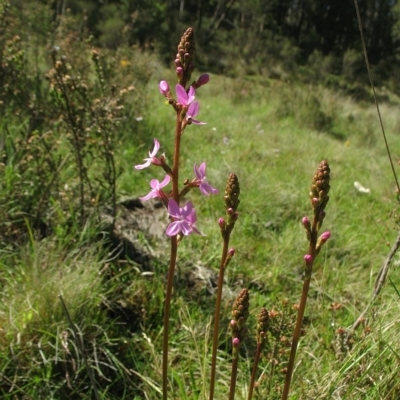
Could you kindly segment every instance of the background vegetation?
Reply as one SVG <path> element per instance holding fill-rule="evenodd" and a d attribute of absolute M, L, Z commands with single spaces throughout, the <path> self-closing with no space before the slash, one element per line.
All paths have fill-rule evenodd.
<path fill-rule="evenodd" d="M 168 259 L 164 231 L 167 221 L 157 202 L 144 206 L 135 198 L 148 192 L 148 181 L 161 171 L 151 169 L 136 173 L 132 167 L 142 161 L 157 136 L 167 157 L 171 157 L 173 115 L 158 92 L 157 81 L 174 77 L 164 66 L 171 64 L 180 35 L 189 24 L 195 27 L 198 43 L 197 68 L 212 73 L 210 83 L 199 90 L 200 116 L 208 125 L 188 127 L 183 138 L 182 177 L 191 178 L 193 162 L 207 161 L 207 179 L 222 191 L 229 173 L 234 170 L 241 183 L 240 215 L 231 241 L 237 252 L 227 271 L 220 345 L 216 398 L 225 398 L 229 388 L 230 348 L 228 325 L 232 300 L 241 288 L 249 287 L 251 299 L 250 327 L 261 306 L 276 312 L 275 331 L 263 360 L 257 398 L 280 398 L 288 346 L 301 284 L 302 258 L 307 246 L 300 219 L 311 212 L 308 195 L 312 176 L 321 158 L 328 159 L 332 168 L 331 195 L 324 226 L 333 233 L 316 266 L 293 385 L 293 399 L 355 398 L 364 399 L 397 399 L 400 392 L 398 373 L 399 335 L 397 327 L 399 274 L 394 267 L 384 291 L 351 341 L 345 332 L 367 304 L 378 271 L 399 228 L 395 189 L 374 109 L 368 95 L 354 11 L 351 3 L 297 1 L 241 2 L 99 2 L 91 1 L 19 1 L 1 4 L 0 37 L 0 393 L 4 399 L 93 399 L 93 388 L 84 364 L 87 360 L 102 399 L 160 399 L 162 308 Z M 171 399 L 205 399 L 209 371 L 211 317 L 213 313 L 215 284 L 221 242 L 217 219 L 223 215 L 223 195 L 204 200 L 194 194 L 202 236 L 182 241 L 171 317 Z M 384 100 L 382 113 L 395 163 L 400 159 L 397 74 L 399 6 L 397 2 L 367 1 L 359 2 L 380 99 Z M 241 357 L 237 398 L 245 398 L 255 343 L 251 330 Z M 372 191 L 368 194 L 359 192 L 354 186 L 355 180 Z M 73 326 L 61 306 L 60 293 L 68 309 Z"/>

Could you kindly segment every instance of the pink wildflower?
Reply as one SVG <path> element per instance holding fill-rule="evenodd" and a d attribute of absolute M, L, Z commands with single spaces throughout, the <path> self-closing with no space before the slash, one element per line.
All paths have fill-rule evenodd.
<path fill-rule="evenodd" d="M 149 158 L 144 159 L 145 163 L 141 165 L 136 165 L 135 168 L 136 169 L 140 170 L 148 167 L 152 164 L 157 165 L 162 165 L 161 160 L 155 157 L 160 147 L 160 143 L 156 140 L 158 139 L 154 139 L 154 147 L 152 151 L 150 152 L 149 153 Z"/>
<path fill-rule="evenodd" d="M 195 225 L 197 221 L 197 217 L 196 212 L 191 201 L 187 202 L 183 208 L 180 208 L 174 199 L 170 199 L 168 203 L 168 212 L 170 216 L 175 220 L 169 224 L 165 233 L 169 236 L 174 236 L 181 232 L 185 235 L 189 235 L 193 233 L 201 234 Z"/>
<path fill-rule="evenodd" d="M 203 125 L 207 123 L 197 120 L 193 118 L 196 117 L 199 112 L 199 104 L 197 101 L 193 101 L 189 106 L 186 116 L 186 118 L 188 121 L 189 119 L 191 123 L 198 125 Z"/>
<path fill-rule="evenodd" d="M 156 179 L 152 179 L 150 182 L 151 191 L 145 196 L 143 197 L 139 197 L 140 200 L 144 201 L 148 200 L 152 198 L 159 198 L 166 197 L 165 193 L 161 190 L 164 187 L 170 182 L 171 178 L 168 174 L 167 174 L 162 182 L 160 182 Z"/>
<path fill-rule="evenodd" d="M 201 163 L 199 168 L 195 162 L 194 171 L 196 178 L 196 182 L 199 186 L 200 191 L 205 195 L 207 196 L 211 194 L 215 194 L 220 193 L 218 189 L 212 187 L 207 181 L 205 172 L 206 170 L 206 164 L 205 162 Z"/>
<path fill-rule="evenodd" d="M 177 101 L 184 106 L 188 106 L 194 101 L 195 97 L 195 89 L 191 86 L 188 93 L 187 93 L 185 89 L 182 85 L 178 84 L 177 83 L 176 88 Z"/>

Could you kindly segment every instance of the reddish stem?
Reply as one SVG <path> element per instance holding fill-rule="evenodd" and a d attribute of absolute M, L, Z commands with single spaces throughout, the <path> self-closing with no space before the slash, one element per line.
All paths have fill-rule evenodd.
<path fill-rule="evenodd" d="M 255 382 L 258 368 L 258 365 L 262 349 L 262 342 L 258 342 L 257 345 L 256 351 L 253 368 L 251 378 L 248 395 L 248 400 L 251 400 L 252 398 L 254 387 Z"/>
<path fill-rule="evenodd" d="M 163 343 L 163 359 L 162 374 L 163 400 L 168 400 L 168 363 L 169 341 L 169 324 L 173 285 L 174 273 L 176 264 L 178 243 L 177 236 L 171 236 L 171 249 L 167 283 L 164 308 L 164 320 Z M 182 126 L 179 112 L 177 112 L 174 155 L 172 174 L 172 197 L 179 206 L 179 165 L 180 145 L 182 130 Z"/>
<path fill-rule="evenodd" d="M 219 274 L 218 283 L 216 304 L 214 318 L 213 346 L 212 359 L 211 365 L 210 388 L 209 400 L 213 399 L 215 387 L 216 363 L 218 343 L 220 315 L 221 304 L 223 283 L 225 268 L 225 264 L 228 252 L 229 242 L 229 235 L 226 235 L 224 238 L 223 248 L 222 253 Z"/>
<path fill-rule="evenodd" d="M 308 254 L 312 256 L 312 261 L 306 264 L 305 278 L 303 284 L 303 288 L 299 307 L 297 317 L 291 348 L 290 356 L 286 372 L 284 388 L 281 400 L 287 400 L 289 393 L 290 386 L 293 373 L 295 359 L 298 343 L 301 335 L 301 331 L 305 309 L 308 295 L 312 272 L 313 264 L 316 254 L 317 234 L 318 236 L 317 223 L 317 218 L 314 218 L 313 224 L 311 230 L 310 237 L 309 252 Z"/>
<path fill-rule="evenodd" d="M 238 353 L 235 358 L 234 358 L 232 362 L 231 379 L 230 387 L 229 400 L 234 400 L 235 395 L 235 391 L 237 378 L 237 373 L 239 356 Z"/>

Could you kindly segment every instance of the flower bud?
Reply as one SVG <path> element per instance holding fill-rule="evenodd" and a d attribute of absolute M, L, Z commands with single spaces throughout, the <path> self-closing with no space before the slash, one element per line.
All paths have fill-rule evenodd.
<path fill-rule="evenodd" d="M 313 258 L 310 254 L 306 254 L 304 257 L 304 261 L 308 264 L 311 264 L 313 260 Z"/>
<path fill-rule="evenodd" d="M 330 231 L 325 231 L 327 232 L 322 233 L 320 237 L 321 242 L 325 243 L 331 236 L 331 235 Z"/>
<path fill-rule="evenodd" d="M 305 216 L 305 217 L 302 218 L 302 223 L 305 229 L 309 231 L 311 228 L 311 224 L 309 218 Z"/>
<path fill-rule="evenodd" d="M 167 95 L 170 91 L 169 85 L 168 85 L 167 81 L 163 80 L 159 82 L 159 89 L 160 93 L 164 95 L 164 96 L 168 96 Z"/>
<path fill-rule="evenodd" d="M 198 79 L 196 82 L 196 86 L 199 87 L 204 85 L 208 83 L 210 78 L 209 74 L 202 74 Z"/>

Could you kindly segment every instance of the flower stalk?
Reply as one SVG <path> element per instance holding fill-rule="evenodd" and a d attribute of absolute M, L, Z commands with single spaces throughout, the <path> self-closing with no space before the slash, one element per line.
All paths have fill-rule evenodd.
<path fill-rule="evenodd" d="M 320 250 L 322 245 L 330 238 L 330 232 L 325 232 L 318 238 L 318 234 L 325 217 L 325 208 L 329 200 L 328 194 L 330 189 L 330 170 L 328 162 L 324 160 L 320 162 L 319 166 L 314 176 L 311 187 L 310 196 L 311 204 L 313 211 L 313 220 L 311 223 L 307 217 L 302 218 L 302 224 L 306 231 L 307 238 L 309 242 L 309 246 L 308 253 L 304 256 L 305 268 L 305 277 L 303 283 L 303 288 L 296 321 L 296 325 L 294 330 L 288 366 L 286 371 L 284 388 L 282 395 L 282 400 L 287 400 L 288 398 L 291 381 L 293 373 L 295 358 L 298 344 L 301 334 L 302 326 L 306 304 L 308 296 L 314 261 Z"/>
<path fill-rule="evenodd" d="M 258 366 L 260 357 L 264 348 L 268 341 L 269 315 L 268 311 L 264 308 L 262 308 L 257 318 L 256 337 L 257 344 L 253 367 L 251 377 L 249 388 L 248 396 L 248 400 L 252 399 L 254 387 L 256 379 Z"/>
<path fill-rule="evenodd" d="M 232 334 L 232 357 L 231 378 L 230 387 L 229 400 L 234 400 L 237 377 L 237 373 L 239 356 L 239 348 L 247 333 L 246 323 L 249 315 L 249 293 L 247 289 L 242 289 L 233 304 L 232 311 L 232 319 L 230 323 L 230 327 Z"/>
<path fill-rule="evenodd" d="M 204 74 L 188 88 L 186 87 L 194 67 L 194 62 L 195 49 L 193 28 L 188 28 L 182 37 L 178 47 L 178 52 L 175 60 L 178 83 L 175 87 L 176 99 L 174 98 L 167 81 L 161 81 L 158 86 L 159 91 L 168 101 L 175 111 L 176 115 L 173 161 L 172 168 L 167 164 L 165 155 L 157 156 L 160 146 L 159 140 L 155 139 L 153 150 L 148 153 L 149 157 L 145 158 L 143 164 L 134 166 L 138 171 L 153 165 L 160 167 L 165 171 L 166 175 L 161 182 L 157 179 L 152 179 L 150 183 L 151 191 L 145 196 L 140 198 L 143 202 L 152 198 L 160 198 L 168 211 L 170 222 L 165 232 L 170 238 L 170 254 L 169 267 L 166 288 L 164 310 L 163 350 L 162 383 L 163 400 L 168 400 L 168 364 L 169 342 L 169 323 L 171 307 L 174 275 L 176 266 L 179 241 L 184 237 L 194 233 L 202 235 L 196 226 L 197 218 L 196 211 L 191 201 L 180 207 L 180 199 L 192 188 L 198 188 L 203 195 L 217 194 L 218 190 L 208 183 L 206 177 L 206 162 L 201 163 L 199 167 L 195 163 L 194 170 L 195 178 L 189 183 L 185 182 L 184 188 L 180 191 L 179 184 L 179 167 L 181 143 L 181 139 L 186 127 L 192 124 L 201 125 L 206 124 L 194 118 L 199 114 L 199 104 L 195 99 L 195 90 L 209 81 L 209 74 Z M 164 192 L 163 188 L 172 182 L 172 191 Z"/>
<path fill-rule="evenodd" d="M 218 222 L 219 224 L 223 240 L 223 245 L 219 271 L 216 303 L 214 317 L 213 344 L 211 367 L 209 400 L 212 400 L 214 396 L 216 369 L 216 364 L 219 332 L 220 314 L 222 298 L 222 291 L 225 271 L 234 253 L 233 249 L 229 250 L 230 236 L 238 216 L 237 209 L 240 202 L 239 198 L 240 190 L 238 178 L 233 172 L 229 176 L 226 187 L 224 199 L 227 219 L 220 218 Z"/>

